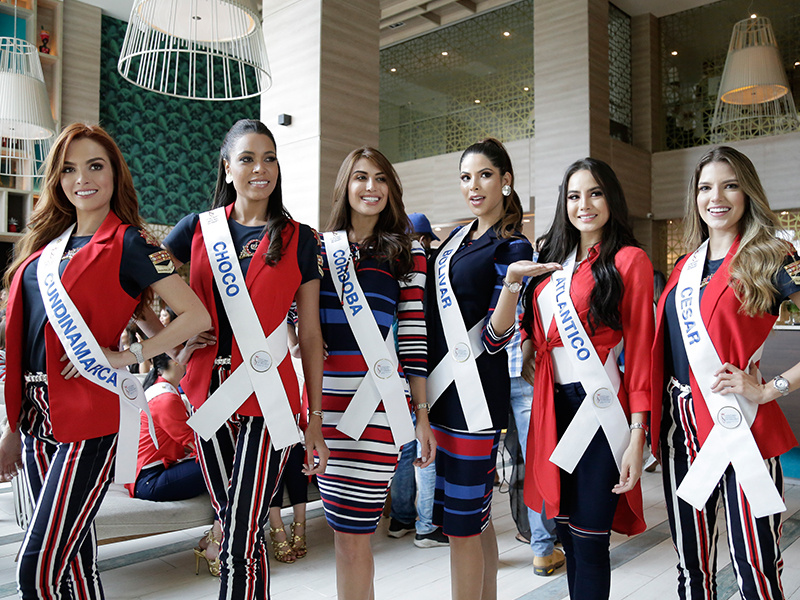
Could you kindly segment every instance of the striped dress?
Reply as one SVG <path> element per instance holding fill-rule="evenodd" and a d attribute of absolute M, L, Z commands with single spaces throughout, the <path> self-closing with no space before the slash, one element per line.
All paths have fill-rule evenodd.
<path fill-rule="evenodd" d="M 320 320 L 328 355 L 324 363 L 322 405 L 324 411 L 323 434 L 331 453 L 325 474 L 317 477 L 327 520 L 335 531 L 358 534 L 374 533 L 379 521 L 389 485 L 397 464 L 399 455 L 381 402 L 359 440 L 354 440 L 335 428 L 367 371 L 367 366 L 347 321 L 342 305 L 335 291 L 323 242 L 322 252 L 324 273 L 321 285 Z M 400 374 L 427 377 L 427 342 L 423 308 L 423 300 L 426 275 L 426 258 L 424 250 L 418 242 L 413 242 L 412 249 L 414 268 L 407 281 L 399 281 L 390 274 L 387 262 L 360 255 L 358 244 L 350 244 L 359 282 L 383 337 L 387 336 L 395 324 Z"/>

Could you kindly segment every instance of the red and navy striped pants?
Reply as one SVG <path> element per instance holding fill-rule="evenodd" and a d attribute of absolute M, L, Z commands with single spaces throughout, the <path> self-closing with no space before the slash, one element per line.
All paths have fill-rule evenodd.
<path fill-rule="evenodd" d="M 781 529 L 781 514 L 758 518 L 752 514 L 749 503 L 737 482 L 734 469 L 729 465 L 703 509 L 698 511 L 677 496 L 676 492 L 700 448 L 694 407 L 689 386 L 670 385 L 669 406 L 665 407 L 662 422 L 663 482 L 672 537 L 678 556 L 678 596 L 683 600 L 713 600 L 717 598 L 716 580 L 720 508 L 725 512 L 728 542 L 734 571 L 742 596 L 746 600 L 775 600 L 784 598 L 780 577 L 783 566 L 779 545 Z M 783 494 L 783 474 L 778 457 L 765 460 L 768 469 L 779 492 Z"/>
<path fill-rule="evenodd" d="M 221 522 L 224 517 L 227 501 L 228 488 L 232 471 L 239 426 L 237 415 L 233 415 L 209 440 L 203 440 L 196 432 L 194 436 L 199 463 L 210 496 L 216 519 Z M 230 375 L 231 367 L 227 365 L 215 365 L 209 395 L 219 387 Z"/>
<path fill-rule="evenodd" d="M 255 598 L 269 598 L 269 581 L 268 554 L 263 533 L 268 525 L 269 507 L 288 454 L 288 448 L 277 451 L 272 447 L 263 417 L 239 416 L 239 429 L 223 522 L 223 541 L 220 554 L 221 566 L 220 600 L 249 600 Z"/>
<path fill-rule="evenodd" d="M 20 428 L 23 432 L 23 453 L 24 475 L 35 503 L 35 508 L 20 551 L 17 569 L 17 578 L 21 599 L 99 599 L 104 597 L 97 569 L 96 537 L 93 522 L 113 475 L 113 465 L 116 452 L 116 434 L 74 443 L 59 443 L 53 437 L 50 423 L 46 384 L 37 383 L 26 385 L 26 396 Z"/>

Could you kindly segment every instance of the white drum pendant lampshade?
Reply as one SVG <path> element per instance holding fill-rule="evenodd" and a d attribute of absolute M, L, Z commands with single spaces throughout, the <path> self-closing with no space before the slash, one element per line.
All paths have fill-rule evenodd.
<path fill-rule="evenodd" d="M 782 133 L 794 130 L 799 125 L 796 110 L 787 77 L 769 18 L 757 17 L 740 21 L 734 26 L 716 103 L 712 127 L 720 141 L 727 139 L 739 139 L 760 135 Z"/>
<path fill-rule="evenodd" d="M 259 95 L 271 86 L 271 78 L 259 13 L 253 0 L 134 0 L 128 25 L 118 64 L 118 70 L 124 78 L 138 86 L 159 93 L 182 98 L 202 100 L 235 100 Z"/>
<path fill-rule="evenodd" d="M 0 175 L 31 178 L 41 176 L 55 131 L 55 125 L 37 49 L 27 41 L 12 37 L 0 37 Z"/>

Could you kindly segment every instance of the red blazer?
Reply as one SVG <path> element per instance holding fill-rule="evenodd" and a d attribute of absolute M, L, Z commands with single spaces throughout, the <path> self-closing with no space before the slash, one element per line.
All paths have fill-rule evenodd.
<path fill-rule="evenodd" d="M 650 350 L 653 337 L 653 270 L 651 262 L 643 250 L 632 247 L 624 247 L 616 254 L 615 263 L 624 283 L 624 292 L 620 309 L 623 331 L 616 331 L 604 325 L 598 327 L 591 339 L 600 359 L 604 364 L 609 352 L 625 337 L 625 370 L 618 395 L 626 416 L 633 412 L 646 412 L 650 410 Z M 534 291 L 532 330 L 532 340 L 536 351 L 535 362 L 536 370 L 530 432 L 528 439 L 524 496 L 527 505 L 539 511 L 544 500 L 547 515 L 552 518 L 558 514 L 560 506 L 560 468 L 548 459 L 558 443 L 555 412 L 552 349 L 563 345 L 554 319 L 545 332 L 536 300 L 548 283 L 549 278 L 541 282 Z M 646 528 L 643 512 L 641 488 L 638 482 L 635 488 L 621 497 L 614 517 L 613 530 L 630 535 L 643 532 Z M 587 332 L 591 331 L 588 323 L 589 299 L 595 283 L 590 268 L 597 256 L 597 249 L 591 248 L 588 260 L 581 264 L 573 276 L 570 295 L 582 323 Z"/>
<path fill-rule="evenodd" d="M 61 280 L 67 292 L 101 346 L 116 348 L 121 335 L 138 304 L 140 298 L 131 298 L 121 287 L 119 277 L 124 235 L 130 225 L 122 223 L 115 213 L 110 212 L 87 245 L 70 260 L 63 273 Z M 119 401 L 117 395 L 81 377 L 66 380 L 59 374 L 65 365 L 59 360 L 65 352 L 54 329 L 47 323 L 45 327 L 46 357 L 50 414 L 54 437 L 60 442 L 74 442 L 117 433 L 119 428 Z M 11 427 L 16 429 L 24 392 L 22 362 L 24 337 L 22 275 L 30 263 L 41 254 L 43 249 L 31 255 L 16 273 L 9 291 L 7 318 L 7 373 L 5 389 L 6 407 Z"/>
<path fill-rule="evenodd" d="M 138 455 L 135 482 L 143 467 L 159 461 L 167 468 L 187 456 L 186 447 L 195 440 L 193 430 L 187 424 L 188 414 L 183 399 L 176 393 L 165 392 L 151 399 L 148 403 L 154 424 L 155 433 L 160 447 L 156 448 L 150 435 L 146 415 L 142 414 Z M 135 483 L 124 484 L 131 497 L 134 497 Z M 163 378 L 158 377 L 156 383 L 166 382 Z M 196 456 L 196 452 L 192 452 L 191 456 Z"/>
<path fill-rule="evenodd" d="M 245 282 L 263 330 L 266 337 L 278 326 L 284 326 L 289 309 L 302 280 L 297 258 L 299 231 L 299 223 L 290 220 L 283 230 L 283 254 L 276 267 L 270 267 L 263 261 L 263 255 L 268 249 L 269 241 L 266 235 L 262 239 L 251 261 L 245 278 Z M 205 247 L 199 221 L 192 242 L 190 274 L 191 287 L 200 298 L 211 315 L 213 331 L 217 332 L 219 320 L 213 290 L 213 275 Z M 181 384 L 193 407 L 198 408 L 207 400 L 217 346 L 213 345 L 198 349 L 193 353 Z M 295 416 L 300 412 L 300 395 L 297 377 L 292 364 L 291 357 L 288 353 L 278 369 Z M 248 416 L 263 416 L 254 393 L 252 394 L 236 412 Z M 234 335 L 232 346 L 232 369 L 236 369 L 243 361 Z M 234 204 L 226 206 L 226 214 L 229 219 Z"/>
<path fill-rule="evenodd" d="M 737 238 L 717 272 L 705 288 L 700 305 L 702 318 L 721 361 L 730 363 L 743 370 L 748 370 L 750 358 L 764 342 L 778 317 L 767 313 L 753 318 L 739 312 L 741 304 L 732 288 L 727 283 L 729 278 L 728 267 L 740 243 Z M 668 293 L 677 285 L 683 265 L 690 255 L 686 255 L 676 266 L 672 272 L 657 306 L 656 335 L 653 348 L 652 375 L 651 439 L 654 454 L 658 445 L 665 385 L 664 361 L 665 345 L 665 304 Z M 764 459 L 771 458 L 784 453 L 797 445 L 797 441 L 777 402 L 770 402 L 760 406 L 751 430 Z M 712 429 L 714 423 L 693 375 L 690 369 L 690 382 L 699 440 L 702 445 Z M 682 343 L 682 340 L 672 340 L 672 343 Z"/>

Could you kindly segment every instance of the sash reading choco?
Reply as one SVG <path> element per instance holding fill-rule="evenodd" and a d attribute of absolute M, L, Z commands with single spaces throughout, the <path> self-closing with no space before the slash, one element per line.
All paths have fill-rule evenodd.
<path fill-rule="evenodd" d="M 448 352 L 430 374 L 427 380 L 427 397 L 432 406 L 451 383 L 455 383 L 469 433 L 493 428 L 493 424 L 477 366 L 476 360 L 485 350 L 481 340 L 483 325 L 482 320 L 467 331 L 449 276 L 450 261 L 464 238 L 468 234 L 475 222 L 464 227 L 449 240 L 441 250 L 436 260 L 436 300 L 438 305 Z"/>
<path fill-rule="evenodd" d="M 345 231 L 323 233 L 333 283 L 354 337 L 369 368 L 368 375 L 364 377 L 337 425 L 337 429 L 354 439 L 359 439 L 379 404 L 383 401 L 395 445 L 398 449 L 415 438 L 414 429 L 407 403 L 404 383 L 399 374 L 393 334 L 390 330 L 385 340 L 381 337 L 380 331 L 358 280 Z"/>
<path fill-rule="evenodd" d="M 273 445 L 278 450 L 300 442 L 300 435 L 278 369 L 288 352 L 288 340 L 285 320 L 281 321 L 269 336 L 265 336 L 248 291 L 230 233 L 224 207 L 200 214 L 200 224 L 208 257 L 217 287 L 242 357 L 243 361 L 194 414 L 187 422 L 203 439 L 208 440 L 251 394 L 255 393 Z"/>
<path fill-rule="evenodd" d="M 786 507 L 769 473 L 750 429 L 758 410 L 758 405 L 737 394 L 722 395 L 710 390 L 715 380 L 714 373 L 722 368 L 722 362 L 711 340 L 701 315 L 699 290 L 708 246 L 707 239 L 684 264 L 676 290 L 675 302 L 684 344 L 690 367 L 714 423 L 713 427 L 677 491 L 677 495 L 700 511 L 730 463 L 734 467 L 737 480 L 749 502 L 756 518 L 786 511 Z"/>
<path fill-rule="evenodd" d="M 613 382 L 606 369 L 617 369 L 612 351 L 606 366 L 602 364 L 590 338 L 582 325 L 570 295 L 571 282 L 575 266 L 577 248 L 569 256 L 563 266 L 563 270 L 553 272 L 550 281 L 538 298 L 541 315 L 548 320 L 543 322 L 544 330 L 549 331 L 549 314 L 554 316 L 563 345 L 572 367 L 572 372 L 580 372 L 580 381 L 587 395 L 550 457 L 550 461 L 566 471 L 572 473 L 595 434 L 598 427 L 602 428 L 614 456 L 617 466 L 621 470 L 622 457 L 631 440 L 628 422 L 617 395 L 619 384 L 618 374 Z"/>
<path fill-rule="evenodd" d="M 115 369 L 111 367 L 99 344 L 64 288 L 58 272 L 60 262 L 75 224 L 48 244 L 39 258 L 37 276 L 40 291 L 49 321 L 71 361 L 85 379 L 118 395 L 119 399 L 120 419 L 115 462 L 115 482 L 120 483 L 131 483 L 135 480 L 139 442 L 140 420 L 140 409 L 147 415 L 150 434 L 154 444 L 158 447 L 152 420 L 145 395 L 139 380 L 125 369 Z"/>

